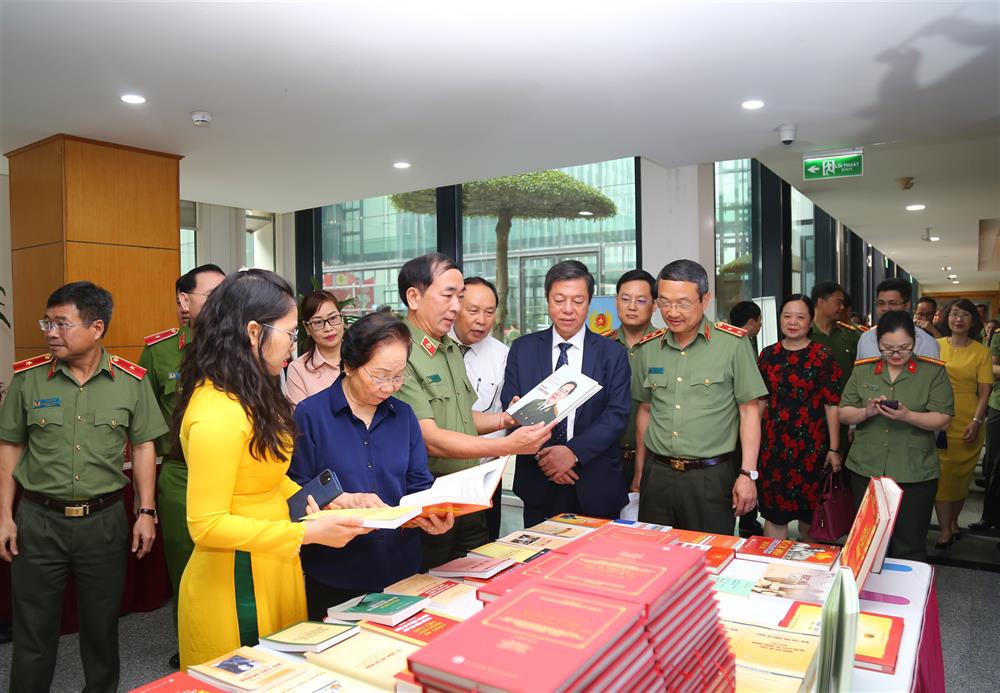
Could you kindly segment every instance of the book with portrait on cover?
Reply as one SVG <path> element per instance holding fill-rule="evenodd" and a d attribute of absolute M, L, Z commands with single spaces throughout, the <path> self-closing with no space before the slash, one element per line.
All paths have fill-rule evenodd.
<path fill-rule="evenodd" d="M 506 410 L 520 424 L 526 426 L 541 423 L 546 424 L 556 421 L 560 421 L 602 389 L 601 385 L 594 380 L 567 366 L 561 366 Z"/>

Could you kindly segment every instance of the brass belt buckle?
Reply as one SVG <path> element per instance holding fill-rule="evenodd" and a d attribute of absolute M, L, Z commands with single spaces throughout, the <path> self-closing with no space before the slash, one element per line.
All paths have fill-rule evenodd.
<path fill-rule="evenodd" d="M 64 509 L 64 516 L 69 517 L 83 517 L 89 515 L 90 506 L 86 504 L 85 505 L 73 506 L 66 506 Z"/>
<path fill-rule="evenodd" d="M 669 461 L 671 468 L 677 471 L 682 472 L 686 471 L 686 461 L 681 459 L 675 458 L 670 458 Z"/>

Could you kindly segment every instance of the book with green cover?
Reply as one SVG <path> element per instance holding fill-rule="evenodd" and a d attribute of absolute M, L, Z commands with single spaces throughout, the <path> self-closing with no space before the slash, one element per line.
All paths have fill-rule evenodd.
<path fill-rule="evenodd" d="M 358 626 L 354 625 L 329 623 L 310 621 L 302 621 L 274 633 L 260 638 L 260 643 L 270 649 L 288 652 L 320 652 L 358 633 Z"/>
<path fill-rule="evenodd" d="M 428 606 L 430 600 L 425 597 L 393 594 L 375 593 L 371 593 L 352 599 L 328 609 L 328 618 L 343 621 L 352 621 L 367 620 L 386 625 L 394 626 Z"/>

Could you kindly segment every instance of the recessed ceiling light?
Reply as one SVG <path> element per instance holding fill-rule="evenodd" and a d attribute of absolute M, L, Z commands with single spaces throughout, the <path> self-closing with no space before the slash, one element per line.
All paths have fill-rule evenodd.
<path fill-rule="evenodd" d="M 951 282 L 954 284 L 960 284 L 960 281 L 956 279 Z"/>
<path fill-rule="evenodd" d="M 130 104 L 142 104 L 146 102 L 145 97 L 135 94 L 125 94 L 120 97 L 123 102 Z"/>
<path fill-rule="evenodd" d="M 756 110 L 760 109 L 765 105 L 763 101 L 758 99 L 753 99 L 745 101 L 741 104 L 743 109 L 750 110 Z"/>
<path fill-rule="evenodd" d="M 911 204 L 904 207 L 908 211 L 922 211 L 926 209 L 926 205 L 922 204 Z"/>
<path fill-rule="evenodd" d="M 954 274 L 950 274 L 946 276 L 948 277 L 946 278 L 953 280 L 958 278 L 958 275 Z"/>
<path fill-rule="evenodd" d="M 585 217 L 593 216 L 594 213 L 590 211 L 580 211 L 578 214 Z"/>
<path fill-rule="evenodd" d="M 393 167 L 397 169 L 407 169 L 411 167 L 411 163 L 403 161 L 398 161 L 393 164 Z"/>
<path fill-rule="evenodd" d="M 928 240 L 931 242 L 936 242 L 940 241 L 940 237 L 935 235 L 931 235 Z"/>
<path fill-rule="evenodd" d="M 943 266 L 940 268 L 944 271 L 950 271 L 953 269 L 952 266 Z"/>

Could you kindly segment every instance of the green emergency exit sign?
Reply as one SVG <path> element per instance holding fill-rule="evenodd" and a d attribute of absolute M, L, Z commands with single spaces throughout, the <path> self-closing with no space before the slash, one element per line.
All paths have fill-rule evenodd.
<path fill-rule="evenodd" d="M 859 176 L 863 175 L 863 153 L 861 149 L 847 151 L 833 152 L 826 154 L 813 154 L 805 156 L 803 160 L 803 177 L 805 181 Z"/>

